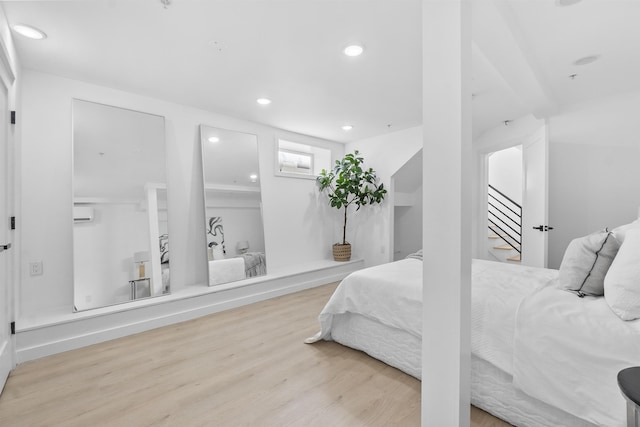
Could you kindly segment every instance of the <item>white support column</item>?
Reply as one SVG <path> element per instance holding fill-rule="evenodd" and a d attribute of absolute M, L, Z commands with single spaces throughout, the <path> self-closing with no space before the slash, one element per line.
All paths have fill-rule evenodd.
<path fill-rule="evenodd" d="M 423 165 L 424 211 L 423 215 L 424 281 L 423 304 L 422 381 L 422 426 L 470 426 L 470 400 L 469 381 L 470 350 L 471 188 L 471 2 L 467 0 L 423 0 L 423 130 L 424 136 Z"/>

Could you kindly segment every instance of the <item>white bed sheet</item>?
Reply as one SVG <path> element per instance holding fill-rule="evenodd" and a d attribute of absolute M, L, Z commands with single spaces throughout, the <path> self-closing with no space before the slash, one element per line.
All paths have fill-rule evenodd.
<path fill-rule="evenodd" d="M 548 285 L 558 274 L 557 270 L 529 267 L 511 264 L 479 260 L 473 260 L 472 267 L 472 284 L 471 347 L 472 353 L 510 374 L 513 374 L 513 343 L 517 308 L 524 298 L 536 290 Z"/>
<path fill-rule="evenodd" d="M 331 340 L 332 326 L 334 316 L 346 313 L 354 313 L 377 321 L 388 326 L 403 330 L 418 337 L 422 336 L 422 261 L 414 259 L 406 259 L 353 272 L 343 280 L 319 315 L 321 330 L 314 336 L 304 341 L 311 344 L 322 339 Z"/>
<path fill-rule="evenodd" d="M 597 427 L 596 425 L 576 417 L 558 408 L 540 401 L 516 389 L 513 385 L 513 377 L 490 363 L 472 354 L 471 359 L 471 404 L 488 412 L 518 427 Z"/>
<path fill-rule="evenodd" d="M 633 321 L 623 321 L 614 314 L 603 297 L 589 297 L 579 298 L 574 294 L 549 287 L 542 289 L 526 298 L 520 306 L 517 317 L 514 356 L 514 384 L 524 392 L 544 402 L 562 407 L 568 412 L 601 426 L 625 427 L 626 404 L 617 384 L 617 373 L 622 369 L 640 364 L 640 319 Z"/>

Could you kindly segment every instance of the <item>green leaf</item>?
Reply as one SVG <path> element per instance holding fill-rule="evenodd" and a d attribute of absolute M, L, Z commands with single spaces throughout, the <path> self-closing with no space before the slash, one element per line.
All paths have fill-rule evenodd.
<path fill-rule="evenodd" d="M 375 171 L 371 167 L 367 168 L 362 166 L 364 160 L 357 149 L 352 153 L 348 153 L 340 160 L 335 160 L 335 165 L 332 171 L 322 170 L 316 180 L 319 190 L 324 191 L 329 199 L 330 206 L 339 209 L 345 208 L 345 222 L 346 220 L 346 208 L 353 203 L 357 206 L 356 211 L 364 206 L 382 202 L 386 193 L 383 184 L 377 185 L 377 176 Z"/>

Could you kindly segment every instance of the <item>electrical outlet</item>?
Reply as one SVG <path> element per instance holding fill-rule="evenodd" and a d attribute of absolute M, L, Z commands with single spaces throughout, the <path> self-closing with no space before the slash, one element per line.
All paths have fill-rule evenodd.
<path fill-rule="evenodd" d="M 41 261 L 33 261 L 35 262 L 30 262 L 29 267 L 30 275 L 33 276 L 38 275 L 42 275 L 43 273 L 43 262 Z"/>

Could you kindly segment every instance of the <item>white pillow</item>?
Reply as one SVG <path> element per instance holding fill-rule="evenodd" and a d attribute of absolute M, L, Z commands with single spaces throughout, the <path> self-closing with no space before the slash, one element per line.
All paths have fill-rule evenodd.
<path fill-rule="evenodd" d="M 576 293 L 580 298 L 586 295 L 599 296 L 604 295 L 604 279 L 619 249 L 620 245 L 615 237 L 605 229 L 580 238 L 573 239 L 568 246 L 563 257 L 555 283 L 558 288 Z"/>
<path fill-rule="evenodd" d="M 623 243 L 627 232 L 634 229 L 640 229 L 640 218 L 630 223 L 622 225 L 615 228 L 611 231 L 612 233 L 621 244 Z"/>
<path fill-rule="evenodd" d="M 605 299 L 612 310 L 623 320 L 632 320 L 640 318 L 640 229 L 631 229 L 626 232 L 623 243 L 606 275 L 604 282 L 604 291 Z"/>
<path fill-rule="evenodd" d="M 225 259 L 224 251 L 221 245 L 214 245 L 212 249 L 213 260 L 220 260 Z"/>

